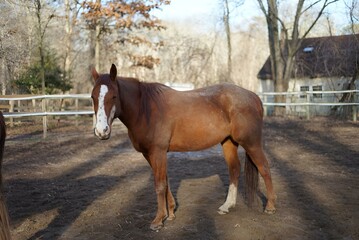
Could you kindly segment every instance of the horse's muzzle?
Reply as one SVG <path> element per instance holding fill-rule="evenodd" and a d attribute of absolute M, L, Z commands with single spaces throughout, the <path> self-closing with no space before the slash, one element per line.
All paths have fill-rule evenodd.
<path fill-rule="evenodd" d="M 104 133 L 99 133 L 95 127 L 94 130 L 94 135 L 96 136 L 101 140 L 108 140 L 110 138 L 111 134 L 111 133 L 112 132 L 108 131 Z"/>

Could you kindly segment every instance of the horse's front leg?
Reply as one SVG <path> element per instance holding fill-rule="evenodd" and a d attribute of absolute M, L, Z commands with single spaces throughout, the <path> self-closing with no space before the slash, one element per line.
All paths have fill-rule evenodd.
<path fill-rule="evenodd" d="M 143 154 L 151 166 L 154 174 L 155 189 L 157 196 L 157 200 L 158 206 L 157 213 L 155 218 L 152 222 L 150 228 L 153 230 L 160 230 L 163 226 L 163 222 L 167 217 L 167 208 L 166 195 L 168 194 L 172 195 L 169 190 L 167 179 L 167 160 L 166 151 L 159 150 L 155 150 L 148 154 Z"/>

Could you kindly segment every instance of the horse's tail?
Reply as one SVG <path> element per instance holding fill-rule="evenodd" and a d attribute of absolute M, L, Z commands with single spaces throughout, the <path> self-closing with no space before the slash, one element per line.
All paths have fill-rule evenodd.
<path fill-rule="evenodd" d="M 3 240 L 9 240 L 11 239 L 10 232 L 9 219 L 5 201 L 5 197 L 3 193 L 2 178 L 2 164 L 4 149 L 6 134 L 5 123 L 4 118 L 1 112 L 0 113 L 0 239 Z"/>
<path fill-rule="evenodd" d="M 258 170 L 257 168 L 248 154 L 246 152 L 245 169 L 245 197 L 249 206 L 253 206 L 252 205 L 256 198 L 256 194 L 258 189 L 259 176 L 258 178 Z"/>

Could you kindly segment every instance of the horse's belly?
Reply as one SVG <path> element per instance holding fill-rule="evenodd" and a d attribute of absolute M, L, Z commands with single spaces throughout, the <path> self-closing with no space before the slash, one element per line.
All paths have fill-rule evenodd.
<path fill-rule="evenodd" d="M 215 121 L 211 122 L 207 121 L 189 121 L 184 124 L 177 124 L 172 134 L 169 147 L 169 151 L 193 151 L 205 149 L 213 146 L 223 141 L 227 137 L 229 136 L 229 132 L 228 125 L 223 123 L 219 123 Z"/>

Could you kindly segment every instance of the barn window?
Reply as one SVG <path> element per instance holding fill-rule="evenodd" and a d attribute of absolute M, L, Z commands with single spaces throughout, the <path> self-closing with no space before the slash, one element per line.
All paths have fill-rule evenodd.
<path fill-rule="evenodd" d="M 302 92 L 309 91 L 309 86 L 300 86 L 300 91 Z M 300 97 L 301 98 L 306 98 L 306 95 L 305 94 L 301 94 Z"/>
<path fill-rule="evenodd" d="M 313 52 L 314 48 L 313 46 L 308 46 L 304 48 L 303 51 L 303 52 L 308 53 L 309 53 Z"/>
<path fill-rule="evenodd" d="M 322 91 L 322 86 L 320 85 L 316 85 L 318 86 L 313 86 L 313 91 Z M 315 98 L 322 98 L 322 93 L 314 93 L 313 96 Z"/>

